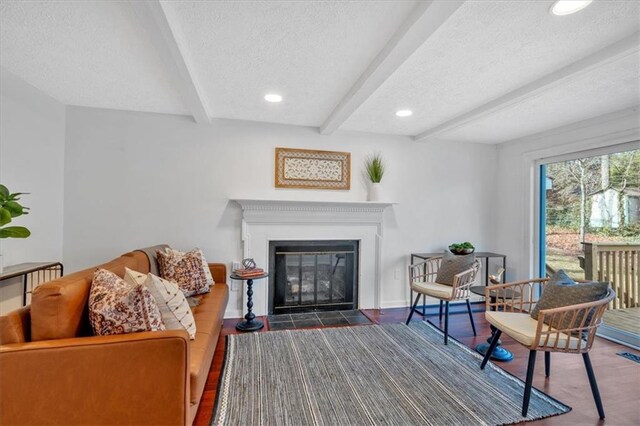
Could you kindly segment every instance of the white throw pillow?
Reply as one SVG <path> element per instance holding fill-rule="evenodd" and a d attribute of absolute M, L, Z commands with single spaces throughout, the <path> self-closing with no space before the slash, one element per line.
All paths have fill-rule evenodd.
<path fill-rule="evenodd" d="M 206 259 L 202 250 L 198 248 L 196 248 L 190 251 L 197 251 L 199 254 L 202 261 L 203 269 L 207 282 L 207 284 L 211 286 L 215 283 L 210 270 Z M 165 248 L 165 252 L 174 256 L 183 256 L 187 253 L 168 247 Z"/>
<path fill-rule="evenodd" d="M 189 305 L 183 293 L 177 284 L 151 274 L 145 274 L 126 268 L 124 278 L 127 283 L 132 284 L 142 284 L 148 289 L 156 301 L 159 308 L 162 319 L 167 330 L 185 329 L 188 333 L 191 339 L 195 339 L 196 330 L 196 326 L 193 314 Z"/>

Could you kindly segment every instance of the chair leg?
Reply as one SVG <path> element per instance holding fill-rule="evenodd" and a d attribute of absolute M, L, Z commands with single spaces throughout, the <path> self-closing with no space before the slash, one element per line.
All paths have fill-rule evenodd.
<path fill-rule="evenodd" d="M 522 412 L 522 416 L 525 417 L 527 416 L 531 393 L 532 384 L 534 373 L 536 357 L 536 350 L 530 350 L 526 379 L 525 386 L 523 401 Z"/>
<path fill-rule="evenodd" d="M 596 380 L 590 360 L 588 353 L 582 353 L 583 359 L 589 380 L 592 392 L 597 408 L 600 419 L 604 419 L 605 415 L 601 399 Z"/>
<path fill-rule="evenodd" d="M 422 313 L 423 319 L 426 315 L 426 295 L 423 295 Z"/>
<path fill-rule="evenodd" d="M 550 355 L 551 355 L 549 351 L 545 351 L 545 377 L 550 377 L 550 361 L 551 363 Z"/>
<path fill-rule="evenodd" d="M 484 357 L 480 367 L 482 369 L 484 369 L 494 350 L 497 347 L 502 331 L 498 329 L 497 328 L 494 334 L 490 343 L 490 345 Z"/>
<path fill-rule="evenodd" d="M 473 317 L 470 302 L 468 298 L 466 301 L 469 316 L 473 332 L 474 336 L 477 336 L 476 332 L 476 328 L 475 326 Z"/>
<path fill-rule="evenodd" d="M 443 302 L 444 301 L 440 300 L 439 307 L 439 321 L 442 322 L 443 306 Z"/>
<path fill-rule="evenodd" d="M 448 346 L 448 333 L 449 313 L 449 301 L 445 301 L 445 315 L 444 334 L 444 344 Z"/>
<path fill-rule="evenodd" d="M 418 293 L 415 299 L 415 301 L 411 307 L 409 315 L 406 321 L 406 325 L 408 325 L 409 324 L 417 305 L 419 301 L 419 299 L 421 295 L 422 294 Z"/>

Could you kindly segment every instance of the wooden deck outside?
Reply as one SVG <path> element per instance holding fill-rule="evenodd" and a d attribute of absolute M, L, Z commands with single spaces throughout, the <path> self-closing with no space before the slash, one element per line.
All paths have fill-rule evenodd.
<path fill-rule="evenodd" d="M 612 244 L 602 243 L 583 243 L 585 258 L 585 280 L 609 281 L 613 289 L 616 293 L 616 297 L 610 305 L 610 309 L 622 309 L 640 307 L 640 245 L 621 243 Z"/>
<path fill-rule="evenodd" d="M 622 330 L 633 334 L 640 335 L 640 307 L 636 307 L 634 308 L 610 310 L 604 313 L 603 321 L 607 326 Z"/>

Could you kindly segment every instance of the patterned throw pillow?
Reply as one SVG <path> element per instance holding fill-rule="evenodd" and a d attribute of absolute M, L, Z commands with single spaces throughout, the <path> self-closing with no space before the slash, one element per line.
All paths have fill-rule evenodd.
<path fill-rule="evenodd" d="M 143 274 L 125 267 L 125 281 L 131 285 L 142 284 L 150 291 L 157 303 L 164 323 L 167 330 L 176 330 L 183 329 L 187 331 L 191 339 L 195 339 L 196 326 L 192 311 L 184 295 L 177 284 L 163 279 L 152 274 Z"/>
<path fill-rule="evenodd" d="M 202 250 L 197 248 L 192 250 L 198 252 L 200 256 L 202 261 L 202 265 L 208 284 L 211 285 L 215 284 L 215 283 L 210 270 L 206 259 Z M 184 256 L 186 253 L 168 247 L 165 249 L 165 253 L 170 254 L 177 256 Z"/>
<path fill-rule="evenodd" d="M 473 253 L 466 255 L 457 255 L 445 250 L 440 265 L 436 279 L 436 284 L 453 285 L 454 276 L 472 267 L 475 261 L 475 254 Z"/>
<path fill-rule="evenodd" d="M 107 335 L 131 333 L 145 331 L 165 330 L 161 314 L 153 296 L 145 286 L 137 284 L 133 285 L 129 284 L 112 272 L 99 268 L 94 274 L 89 297 L 89 319 L 95 335 Z"/>
<path fill-rule="evenodd" d="M 531 317 L 537 320 L 541 309 L 542 310 L 591 302 L 599 300 L 607 296 L 609 287 L 609 282 L 594 282 L 567 284 L 560 281 L 550 281 L 546 285 L 540 299 L 531 313 Z M 567 315 L 561 320 L 561 315 L 555 316 L 556 318 L 545 318 L 544 322 L 554 328 L 559 329 L 568 329 L 571 323 L 579 325 L 582 321 L 583 317 L 583 312 L 576 317 L 574 323 L 573 315 Z M 593 312 L 590 312 L 585 322 L 588 323 Z"/>
<path fill-rule="evenodd" d="M 189 296 L 206 293 L 210 291 L 204 271 L 202 267 L 202 256 L 196 251 L 190 251 L 181 256 L 170 254 L 159 250 L 156 252 L 160 274 L 165 279 L 177 283 L 185 296 Z"/>

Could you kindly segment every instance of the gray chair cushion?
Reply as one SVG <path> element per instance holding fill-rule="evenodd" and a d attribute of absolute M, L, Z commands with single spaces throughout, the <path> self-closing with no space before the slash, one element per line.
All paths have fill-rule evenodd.
<path fill-rule="evenodd" d="M 448 251 L 445 251 L 438 270 L 438 273 L 435 280 L 437 284 L 453 285 L 453 280 L 455 275 L 469 269 L 473 266 L 475 259 L 475 254 L 473 253 L 466 255 L 456 255 Z"/>
<path fill-rule="evenodd" d="M 592 302 L 599 300 L 607 296 L 609 287 L 609 282 L 590 282 L 584 283 L 564 284 L 560 281 L 550 281 L 545 287 L 540 299 L 531 313 L 531 317 L 537 320 L 539 315 L 540 310 L 543 310 Z M 555 318 L 555 322 L 551 324 L 551 319 L 545 318 L 544 322 L 554 328 L 561 329 L 567 329 L 573 320 L 572 316 L 567 315 L 560 324 L 560 318 Z M 579 316 L 573 324 L 580 324 L 583 316 Z M 589 323 L 590 317 L 588 317 L 585 323 Z M 592 311 L 589 316 L 594 313 Z"/>

